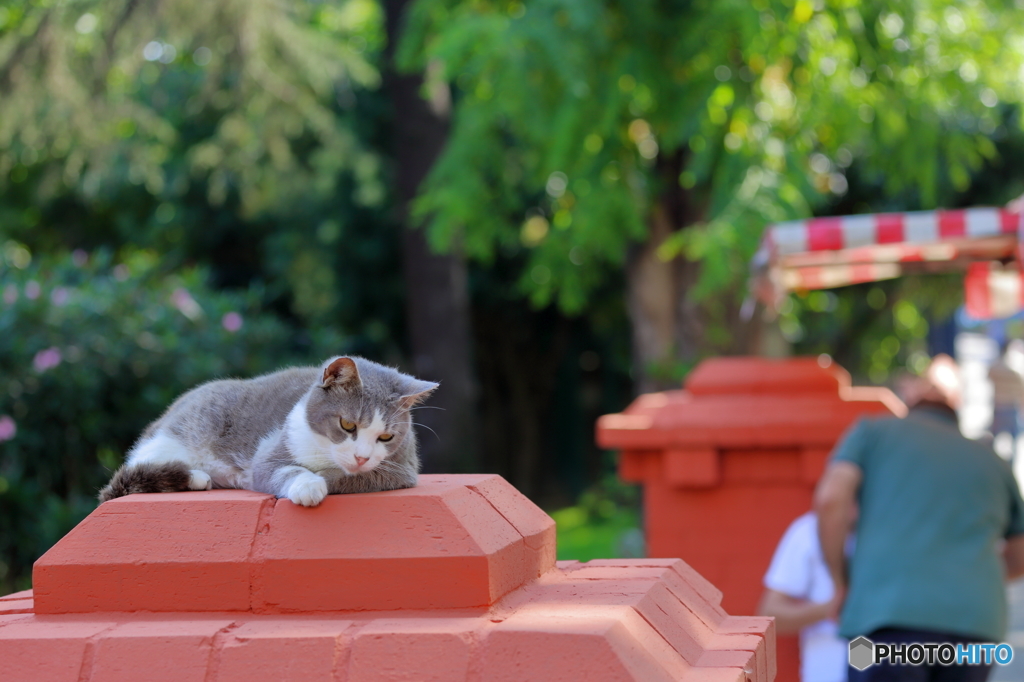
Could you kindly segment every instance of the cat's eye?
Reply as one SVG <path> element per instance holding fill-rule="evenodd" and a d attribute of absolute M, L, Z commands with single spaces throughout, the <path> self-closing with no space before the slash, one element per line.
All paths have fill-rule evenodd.
<path fill-rule="evenodd" d="M 381 442 L 388 442 L 392 440 L 394 435 L 390 434 L 382 434 L 377 438 Z"/>
<path fill-rule="evenodd" d="M 342 418 L 340 421 L 340 425 L 343 430 L 350 433 L 354 432 L 356 428 L 356 424 L 346 419 Z"/>

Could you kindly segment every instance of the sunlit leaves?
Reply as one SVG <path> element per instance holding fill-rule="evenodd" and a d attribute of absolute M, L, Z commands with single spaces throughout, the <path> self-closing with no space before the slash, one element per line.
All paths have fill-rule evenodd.
<path fill-rule="evenodd" d="M 351 170 L 366 183 L 359 188 L 365 202 L 380 200 L 379 178 L 356 169 L 365 147 L 336 112 L 351 99 L 354 88 L 379 86 L 379 75 L 370 58 L 382 46 L 381 9 L 373 0 L 341 0 L 325 3 L 228 2 L 89 0 L 68 5 L 30 0 L 4 7 L 0 31 L 0 186 L 24 174 L 17 169 L 47 162 L 60 169 L 50 194 L 71 188 L 88 197 L 128 181 L 159 196 L 180 194 L 191 180 L 206 183 L 210 201 L 216 205 L 235 193 L 246 216 L 255 216 L 315 191 L 329 191 L 338 171 Z M 187 159 L 186 169 L 167 168 L 171 157 Z"/>
<path fill-rule="evenodd" d="M 618 268 L 630 243 L 643 237 L 649 214 L 669 182 L 679 182 L 699 208 L 675 228 L 691 227 L 662 247 L 664 258 L 683 256 L 706 262 L 698 296 L 736 286 L 765 222 L 800 216 L 847 191 L 846 169 L 856 162 L 864 176 L 880 178 L 888 192 L 915 190 L 923 207 L 937 204 L 942 183 L 961 188 L 994 150 L 986 137 L 1000 124 L 998 103 L 1018 101 L 1022 35 L 996 5 L 929 0 L 879 4 L 852 2 L 709 2 L 668 10 L 652 0 L 583 2 L 540 0 L 524 5 L 492 1 L 422 0 L 415 2 L 402 54 L 411 69 L 438 59 L 457 93 L 452 139 L 417 203 L 436 245 L 488 260 L 501 245 L 519 241 L 522 224 L 533 214 L 565 228 L 562 237 L 524 240 L 530 253 L 522 284 L 538 305 L 556 300 L 569 309 L 587 296 L 587 283 L 602 279 L 580 271 Z M 553 171 L 595 189 L 567 207 L 543 189 Z M 567 256 L 574 245 L 584 245 L 594 255 L 581 267 Z M 535 266 L 546 267 L 547 277 L 532 277 Z M 668 178 L 664 169 L 682 163 Z"/>

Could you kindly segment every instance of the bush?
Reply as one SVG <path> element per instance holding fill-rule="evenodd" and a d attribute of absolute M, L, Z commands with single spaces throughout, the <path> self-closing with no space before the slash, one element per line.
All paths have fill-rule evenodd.
<path fill-rule="evenodd" d="M 583 493 L 575 506 L 564 508 L 550 514 L 556 520 L 557 536 L 557 556 L 559 560 L 571 560 L 586 561 L 597 558 L 645 557 L 645 543 L 642 529 L 639 487 L 622 483 L 615 474 L 609 474 L 600 482 Z"/>
<path fill-rule="evenodd" d="M 183 391 L 203 381 L 231 376 L 250 376 L 295 362 L 295 333 L 276 317 L 259 310 L 260 291 L 215 292 L 206 287 L 204 272 L 194 269 L 167 275 L 159 271 L 155 254 L 137 251 L 117 264 L 109 253 L 74 253 L 33 263 L 31 255 L 21 244 L 7 242 L 0 253 L 0 423 L 0 594 L 29 586 L 31 563 L 96 506 L 96 494 L 142 429 Z M 336 339 L 323 339 L 322 348 L 339 349 Z"/>

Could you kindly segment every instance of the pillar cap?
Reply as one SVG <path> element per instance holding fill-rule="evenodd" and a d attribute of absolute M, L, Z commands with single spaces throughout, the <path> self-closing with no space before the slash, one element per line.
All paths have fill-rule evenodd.
<path fill-rule="evenodd" d="M 684 387 L 692 395 L 759 394 L 783 395 L 817 393 L 837 394 L 841 388 L 850 386 L 851 380 L 848 372 L 833 361 L 809 357 L 780 358 L 746 357 L 718 357 L 703 361 L 687 376 Z"/>
<path fill-rule="evenodd" d="M 602 560 L 554 563 L 554 524 L 548 516 L 497 475 L 423 476 L 418 488 L 372 494 L 329 496 L 321 506 L 308 510 L 260 493 L 221 490 L 177 494 L 135 495 L 105 503 L 36 563 L 35 591 L 0 597 L 0 659 L 5 680 L 132 682 L 142 677 L 155 682 L 246 682 L 253 679 L 345 680 L 349 682 L 401 680 L 599 682 L 771 682 L 775 675 L 774 621 L 767 618 L 729 617 L 721 607 L 722 593 L 680 559 Z"/>
<path fill-rule="evenodd" d="M 33 573 L 35 612 L 52 614 L 125 611 L 184 612 L 252 611 L 256 613 L 488 607 L 512 590 L 539 576 L 555 564 L 554 521 L 497 475 L 424 475 L 416 488 L 371 494 L 331 495 L 318 507 L 308 509 L 266 494 L 237 490 L 131 495 L 106 502 L 37 561 Z"/>
<path fill-rule="evenodd" d="M 892 392 L 883 387 L 850 387 L 848 374 L 832 362 L 823 368 L 816 358 L 771 359 L 744 357 L 723 357 L 704 361 L 693 372 L 682 390 L 660 392 L 641 395 L 621 413 L 601 416 L 597 424 L 597 443 L 604 448 L 630 450 L 690 450 L 706 448 L 748 448 L 829 447 L 854 420 L 863 415 L 905 415 L 906 407 Z"/>

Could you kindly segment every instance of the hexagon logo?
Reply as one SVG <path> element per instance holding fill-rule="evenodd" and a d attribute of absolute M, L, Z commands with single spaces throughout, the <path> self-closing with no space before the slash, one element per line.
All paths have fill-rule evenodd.
<path fill-rule="evenodd" d="M 874 652 L 874 645 L 872 641 L 862 636 L 849 642 L 849 662 L 851 666 L 860 671 L 864 670 L 873 664 Z"/>

